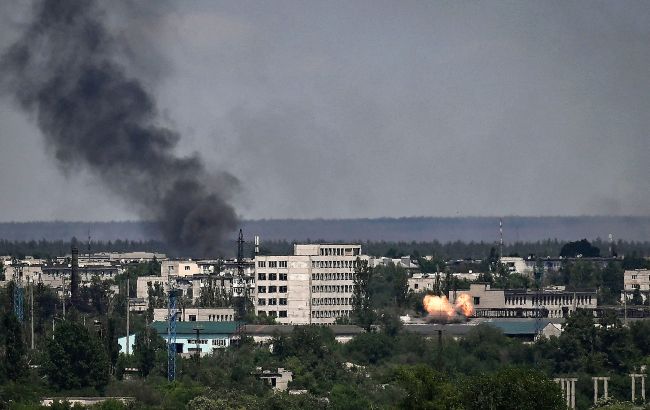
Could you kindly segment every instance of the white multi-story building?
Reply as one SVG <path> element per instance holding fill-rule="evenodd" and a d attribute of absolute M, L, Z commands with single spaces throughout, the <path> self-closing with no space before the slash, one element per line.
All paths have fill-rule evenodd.
<path fill-rule="evenodd" d="M 626 270 L 624 273 L 624 289 L 621 296 L 621 301 L 625 297 L 629 302 L 634 295 L 635 291 L 639 291 L 644 303 L 650 295 L 650 270 L 646 269 L 636 269 L 634 270 Z"/>
<path fill-rule="evenodd" d="M 275 317 L 278 323 L 287 324 L 333 324 L 337 318 L 350 317 L 352 310 L 352 301 L 354 285 L 354 271 L 358 259 L 369 260 L 369 256 L 361 255 L 361 246 L 350 244 L 296 244 L 294 248 L 294 254 L 287 256 L 256 256 L 255 261 L 255 274 L 256 284 L 254 301 L 257 314 Z"/>

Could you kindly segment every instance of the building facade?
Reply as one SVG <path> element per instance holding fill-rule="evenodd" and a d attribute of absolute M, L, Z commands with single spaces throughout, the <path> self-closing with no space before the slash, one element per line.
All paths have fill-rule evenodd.
<path fill-rule="evenodd" d="M 255 279 L 256 283 L 254 299 L 256 314 L 274 317 L 279 324 L 333 324 L 337 319 L 351 316 L 354 285 L 354 273 L 358 258 L 364 260 L 370 260 L 367 256 L 361 254 L 361 246 L 350 244 L 295 244 L 293 255 L 283 256 L 256 256 L 255 261 Z"/>
<path fill-rule="evenodd" d="M 621 300 L 626 297 L 628 303 L 631 301 L 635 293 L 638 291 L 644 303 L 645 303 L 650 295 L 650 270 L 646 269 L 637 269 L 633 270 L 626 270 L 624 273 L 624 289 L 621 296 Z"/>
<path fill-rule="evenodd" d="M 539 291 L 526 289 L 492 289 L 488 283 L 470 284 L 470 290 L 461 292 L 470 294 L 476 316 L 490 317 L 493 311 L 495 316 L 506 316 L 509 311 L 513 317 L 518 316 L 524 311 L 533 313 L 538 309 L 548 313 L 544 316 L 551 318 L 560 318 L 565 317 L 578 308 L 593 309 L 597 308 L 597 290 L 585 290 L 567 291 L 562 287 L 546 288 Z M 455 302 L 456 297 L 461 291 L 451 294 L 451 299 Z"/>

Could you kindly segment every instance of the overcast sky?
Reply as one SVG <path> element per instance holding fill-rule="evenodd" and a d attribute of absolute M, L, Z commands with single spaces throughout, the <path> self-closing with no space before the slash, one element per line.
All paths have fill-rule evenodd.
<path fill-rule="evenodd" d="M 183 134 L 178 153 L 198 152 L 211 170 L 227 170 L 239 178 L 242 185 L 234 206 L 243 218 L 519 215 L 650 215 L 650 2 L 623 1 L 511 1 L 388 2 L 376 1 L 248 1 L 136 2 L 136 6 L 108 2 L 107 19 L 124 50 L 123 64 L 157 96 L 162 121 Z M 64 176 L 32 120 L 5 98 L 0 100 L 0 221 L 137 219 L 132 207 L 113 197 L 90 172 Z M 6 3 L 0 7 L 0 46 L 7 47 L 30 17 L 28 6 Z"/>

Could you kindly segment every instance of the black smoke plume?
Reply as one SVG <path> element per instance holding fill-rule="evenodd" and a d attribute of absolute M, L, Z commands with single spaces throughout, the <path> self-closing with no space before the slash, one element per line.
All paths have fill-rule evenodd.
<path fill-rule="evenodd" d="M 197 256 L 218 253 L 224 236 L 234 230 L 237 224 L 236 213 L 228 201 L 230 192 L 237 187 L 238 181 L 229 174 L 214 175 L 208 172 L 197 156 L 180 157 L 173 152 L 180 138 L 177 132 L 157 124 L 158 114 L 154 99 L 139 81 L 128 76 L 117 58 L 119 46 L 106 28 L 101 11 L 92 0 L 45 0 L 36 2 L 33 20 L 20 39 L 5 52 L 0 63 L 3 91 L 10 93 L 23 110 L 34 117 L 48 144 L 65 170 L 89 169 L 109 188 L 130 204 L 146 219 L 155 219 L 164 238 L 175 252 Z"/>

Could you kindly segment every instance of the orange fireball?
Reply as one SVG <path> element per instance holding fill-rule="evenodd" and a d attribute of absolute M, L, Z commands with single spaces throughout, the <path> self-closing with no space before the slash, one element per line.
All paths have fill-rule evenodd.
<path fill-rule="evenodd" d="M 457 310 L 465 316 L 468 317 L 472 316 L 474 313 L 474 309 L 473 305 L 471 301 L 471 296 L 466 293 L 461 293 L 456 299 L 456 306 Z"/>
<path fill-rule="evenodd" d="M 474 313 L 474 308 L 469 294 L 465 293 L 462 293 L 456 297 L 455 306 L 451 304 L 445 296 L 425 295 L 423 302 L 424 308 L 431 316 L 439 318 L 443 316 L 451 318 L 458 316 L 459 314 L 466 317 L 471 317 Z"/>
<path fill-rule="evenodd" d="M 445 296 L 425 295 L 423 302 L 425 309 L 430 315 L 437 316 L 446 315 L 450 317 L 454 316 L 455 312 L 453 306 L 449 302 Z"/>

